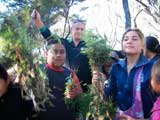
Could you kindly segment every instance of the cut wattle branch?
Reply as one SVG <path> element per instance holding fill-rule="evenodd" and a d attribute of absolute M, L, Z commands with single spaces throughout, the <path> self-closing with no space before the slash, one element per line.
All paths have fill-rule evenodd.
<path fill-rule="evenodd" d="M 94 82 L 96 83 L 92 85 L 96 85 L 98 89 L 99 92 L 102 96 L 103 98 L 104 92 L 103 87 L 104 89 L 104 83 L 106 79 L 106 76 L 102 73 L 100 71 L 99 67 L 97 65 L 93 65 L 95 66 L 92 66 L 92 75 L 96 76 L 98 78 L 96 82 Z"/>

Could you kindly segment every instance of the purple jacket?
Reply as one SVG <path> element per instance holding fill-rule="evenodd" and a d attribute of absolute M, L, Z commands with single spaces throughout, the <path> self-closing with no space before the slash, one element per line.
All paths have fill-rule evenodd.
<path fill-rule="evenodd" d="M 159 96 L 154 104 L 154 106 L 151 112 L 152 112 L 151 120 L 160 120 L 160 98 Z"/>

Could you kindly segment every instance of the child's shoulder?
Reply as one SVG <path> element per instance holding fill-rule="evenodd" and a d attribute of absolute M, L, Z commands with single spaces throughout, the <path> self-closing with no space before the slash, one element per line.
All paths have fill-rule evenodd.
<path fill-rule="evenodd" d="M 9 92 L 12 94 L 21 95 L 21 91 L 22 93 L 21 88 L 18 84 L 13 84 L 15 83 L 9 85 Z"/>
<path fill-rule="evenodd" d="M 158 97 L 154 104 L 152 111 L 152 112 L 159 111 L 160 113 L 160 97 Z"/>

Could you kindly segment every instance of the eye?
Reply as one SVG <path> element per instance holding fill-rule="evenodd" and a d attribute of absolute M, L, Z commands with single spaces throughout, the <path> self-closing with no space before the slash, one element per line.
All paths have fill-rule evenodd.
<path fill-rule="evenodd" d="M 128 41 L 128 38 L 124 38 L 123 41 Z"/>
<path fill-rule="evenodd" d="M 79 29 L 77 26 L 76 30 L 78 31 Z"/>
<path fill-rule="evenodd" d="M 83 27 L 82 29 L 81 27 L 81 31 L 84 31 Z"/>
<path fill-rule="evenodd" d="M 61 49 L 60 54 L 64 54 L 65 52 L 66 51 L 62 50 Z"/>
<path fill-rule="evenodd" d="M 137 41 L 139 39 L 135 37 L 131 39 L 134 41 Z"/>

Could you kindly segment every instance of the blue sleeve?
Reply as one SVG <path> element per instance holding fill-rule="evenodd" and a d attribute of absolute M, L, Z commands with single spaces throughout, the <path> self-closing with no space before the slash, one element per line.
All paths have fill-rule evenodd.
<path fill-rule="evenodd" d="M 112 99 L 113 97 L 114 101 L 117 93 L 117 89 L 116 76 L 115 78 L 116 73 L 115 68 L 117 66 L 112 65 L 111 72 L 110 70 L 109 84 L 107 85 L 105 85 L 104 89 L 105 95 L 107 98 L 111 97 Z"/>

